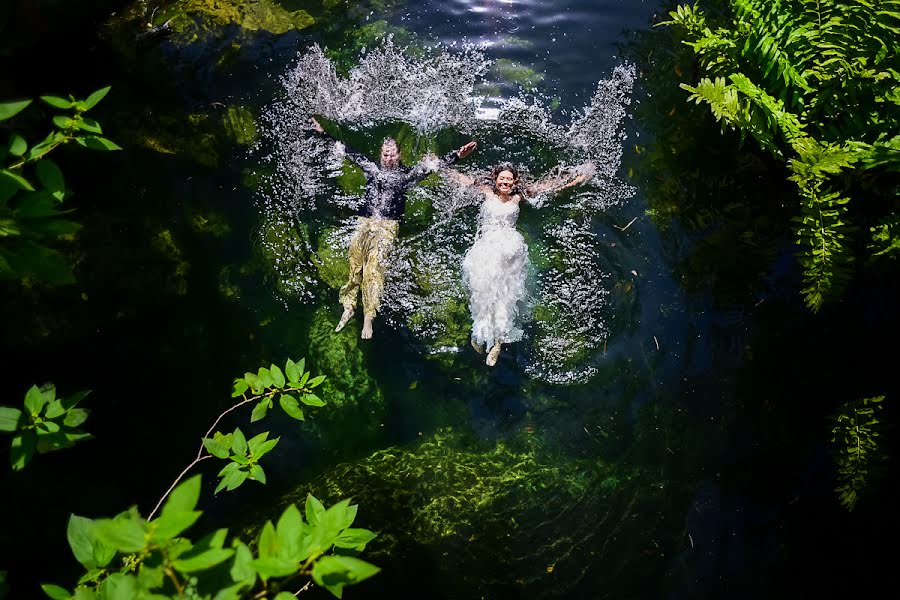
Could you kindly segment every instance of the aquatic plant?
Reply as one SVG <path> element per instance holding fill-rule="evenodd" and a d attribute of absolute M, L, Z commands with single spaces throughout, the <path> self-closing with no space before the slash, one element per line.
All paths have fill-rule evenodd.
<path fill-rule="evenodd" d="M 808 307 L 815 312 L 842 295 L 852 279 L 856 254 L 854 240 L 860 221 L 891 218 L 898 187 L 886 174 L 900 168 L 900 97 L 897 93 L 900 73 L 897 69 L 900 14 L 864 1 L 840 2 L 836 0 L 765 2 L 758 0 L 730 0 L 726 13 L 708 16 L 697 6 L 679 6 L 662 25 L 675 25 L 698 57 L 701 79 L 694 85 L 682 84 L 691 101 L 708 104 L 717 121 L 754 139 L 761 148 L 786 165 L 800 195 L 794 229 L 804 281 L 801 292 Z M 871 197 L 878 210 L 853 211 L 852 195 Z M 882 187 L 871 183 L 873 176 L 883 182 Z"/>
<path fill-rule="evenodd" d="M 838 484 L 836 488 L 841 504 L 848 510 L 854 510 L 861 494 L 868 492 L 883 475 L 885 462 L 887 457 L 880 418 L 885 396 L 877 396 L 843 403 L 832 417 L 834 424 L 831 440 L 838 469 Z"/>
<path fill-rule="evenodd" d="M 76 407 L 81 400 L 89 394 L 91 390 L 81 391 L 67 397 L 57 397 L 55 384 L 47 384 L 39 387 L 35 385 L 31 386 L 24 397 L 24 411 L 12 407 L 0 406 L 0 432 L 13 434 L 10 451 L 10 462 L 13 470 L 20 471 L 29 463 L 35 452 L 45 453 L 70 447 L 79 441 L 90 439 L 93 436 L 77 428 L 88 418 L 88 411 Z"/>
<path fill-rule="evenodd" d="M 361 460 L 340 464 L 304 486 L 321 498 L 345 497 L 349 490 L 371 510 L 366 512 L 370 523 L 379 523 L 379 542 L 369 550 L 374 559 L 419 565 L 421 548 L 429 548 L 429 556 L 450 557 L 427 564 L 431 577 L 448 597 L 477 593 L 486 597 L 504 597 L 517 590 L 543 591 L 550 595 L 563 595 L 587 581 L 622 576 L 622 544 L 631 544 L 621 532 L 639 523 L 645 533 L 656 526 L 649 506 L 659 501 L 661 486 L 655 486 L 640 472 L 625 465 L 613 465 L 597 459 L 565 457 L 547 449 L 535 428 L 530 426 L 504 440 L 481 440 L 469 433 L 445 426 L 419 443 L 380 450 Z M 293 503 L 306 492 L 287 493 L 282 502 Z M 635 568 L 635 552 L 627 551 L 628 559 Z M 484 560 L 490 561 L 491 569 L 484 569 Z M 593 556 L 587 564 L 582 560 L 585 555 Z"/>
<path fill-rule="evenodd" d="M 74 143 L 86 148 L 103 151 L 120 150 L 119 146 L 102 136 L 102 129 L 99 123 L 85 114 L 105 97 L 110 88 L 105 86 L 82 100 L 48 95 L 40 97 L 44 104 L 60 112 L 52 117 L 54 129 L 39 142 L 30 146 L 24 134 L 12 130 L 7 145 L 0 150 L 0 160 L 5 163 L 0 170 L 0 280 L 31 279 L 53 284 L 73 283 L 75 279 L 67 260 L 51 244 L 72 236 L 82 228 L 80 224 L 60 217 L 72 211 L 61 209 L 62 204 L 72 194 L 66 187 L 62 169 L 47 155 L 61 146 Z M 0 102 L 0 122 L 12 119 L 31 104 L 31 100 Z"/>

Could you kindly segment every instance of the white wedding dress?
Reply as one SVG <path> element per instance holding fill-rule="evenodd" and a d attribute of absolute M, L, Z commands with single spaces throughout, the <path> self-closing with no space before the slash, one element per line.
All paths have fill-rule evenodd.
<path fill-rule="evenodd" d="M 524 303 L 526 270 L 528 259 L 527 246 L 522 236 L 515 228 L 519 212 L 519 204 L 513 201 L 503 202 L 492 193 L 488 193 L 480 211 L 478 229 L 474 243 L 467 252 L 463 261 L 463 280 L 470 294 L 470 309 L 473 320 L 472 341 L 490 348 L 497 342 L 508 343 L 522 339 L 523 331 L 517 324 Z"/>

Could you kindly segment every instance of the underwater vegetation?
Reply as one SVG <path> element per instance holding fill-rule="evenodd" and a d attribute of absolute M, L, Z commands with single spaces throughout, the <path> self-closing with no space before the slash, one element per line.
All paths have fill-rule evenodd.
<path fill-rule="evenodd" d="M 667 494 L 640 470 L 595 459 L 571 459 L 544 450 L 538 434 L 524 431 L 506 440 L 480 440 L 461 430 L 446 427 L 418 444 L 384 449 L 353 463 L 341 464 L 282 498 L 281 503 L 293 503 L 308 491 L 324 499 L 351 494 L 367 507 L 365 524 L 379 531 L 379 539 L 368 547 L 373 562 L 385 557 L 416 566 L 446 597 L 466 597 L 474 592 L 491 596 L 523 590 L 555 596 L 564 596 L 616 578 L 637 579 L 642 569 L 659 569 L 659 556 L 642 552 L 636 560 L 631 544 L 653 548 L 661 523 L 648 509 Z"/>

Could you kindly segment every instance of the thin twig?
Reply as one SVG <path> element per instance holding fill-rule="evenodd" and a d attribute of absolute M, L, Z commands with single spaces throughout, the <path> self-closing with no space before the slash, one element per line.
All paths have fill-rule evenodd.
<path fill-rule="evenodd" d="M 620 231 L 624 231 L 630 227 L 637 219 L 639 217 L 635 216 L 625 227 L 620 227 L 616 225 L 613 226 L 617 228 L 618 229 L 620 229 Z"/>

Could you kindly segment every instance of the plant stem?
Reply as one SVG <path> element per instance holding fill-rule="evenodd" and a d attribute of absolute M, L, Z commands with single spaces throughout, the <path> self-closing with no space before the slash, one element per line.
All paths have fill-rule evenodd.
<path fill-rule="evenodd" d="M 256 396 L 246 397 L 240 402 L 227 409 L 219 415 L 203 437 L 208 438 L 212 433 L 225 415 L 248 403 L 258 400 L 265 397 L 272 397 L 277 393 L 281 393 L 297 391 L 304 391 L 306 387 L 292 388 L 278 389 Z M 148 517 L 148 520 L 152 520 L 162 504 L 176 486 L 183 478 L 195 465 L 201 461 L 211 457 L 211 454 L 204 454 L 205 447 L 201 441 L 196 458 L 183 470 L 170 486 L 163 496 L 159 500 L 153 510 Z"/>

